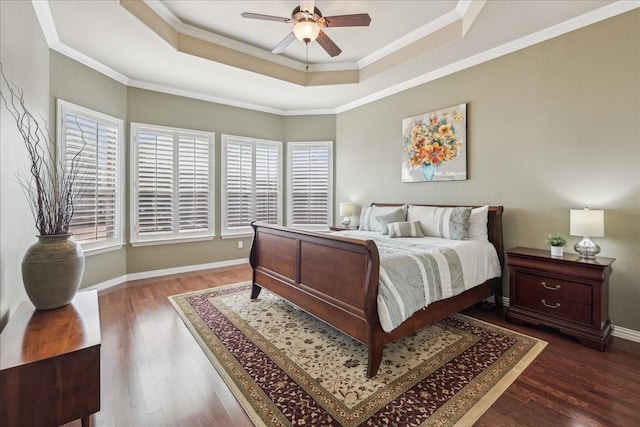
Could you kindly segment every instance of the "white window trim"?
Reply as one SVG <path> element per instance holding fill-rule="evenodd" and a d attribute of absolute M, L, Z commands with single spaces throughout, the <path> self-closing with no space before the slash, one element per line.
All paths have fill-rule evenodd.
<path fill-rule="evenodd" d="M 240 238 L 253 236 L 253 230 L 250 226 L 227 229 L 226 225 L 227 221 L 226 197 L 227 181 L 226 149 L 229 140 L 240 141 L 252 144 L 252 145 L 259 144 L 272 145 L 277 147 L 279 151 L 278 174 L 278 191 L 277 224 L 281 225 L 283 216 L 283 163 L 283 142 L 279 141 L 245 137 L 233 135 L 223 134 L 221 136 L 221 235 L 222 239 Z M 255 173 L 252 178 L 252 185 L 254 189 L 253 195 L 254 195 L 253 205 L 255 210 Z M 253 155 L 255 160 L 255 149 Z"/>
<path fill-rule="evenodd" d="M 130 225 L 130 243 L 132 247 L 157 245 L 173 243 L 181 243 L 215 239 L 215 201 L 216 197 L 215 188 L 215 133 L 136 122 L 131 122 L 130 133 Z M 209 228 L 205 231 L 200 230 L 192 231 L 181 231 L 177 228 L 172 234 L 162 233 L 139 236 L 136 229 L 138 220 L 137 214 L 138 210 L 137 175 L 138 156 L 137 143 L 137 134 L 139 130 L 146 130 L 151 132 L 158 131 L 173 133 L 174 139 L 177 134 L 195 136 L 207 138 L 209 142 Z M 176 173 L 174 177 L 174 185 L 175 187 L 180 174 Z M 174 154 L 178 148 L 174 147 Z"/>
<path fill-rule="evenodd" d="M 333 178 L 333 141 L 306 141 L 302 142 L 290 141 L 287 144 L 287 203 L 287 226 L 312 231 L 326 231 L 329 226 L 333 224 L 333 201 L 334 197 Z M 291 150 L 295 147 L 303 147 L 306 146 L 327 146 L 329 150 L 329 181 L 328 196 L 329 204 L 328 208 L 329 218 L 329 224 L 304 225 L 292 224 L 292 190 L 291 185 L 292 157 Z"/>
<path fill-rule="evenodd" d="M 118 128 L 117 155 L 117 166 L 118 172 L 116 176 L 117 201 L 118 207 L 116 215 L 117 229 L 116 238 L 104 242 L 93 242 L 80 244 L 84 252 L 87 256 L 100 254 L 121 249 L 125 245 L 124 231 L 127 226 L 126 222 L 125 207 L 126 203 L 125 186 L 126 177 L 125 148 L 125 142 L 124 120 L 116 117 L 112 116 L 83 107 L 61 99 L 57 99 L 56 103 L 57 125 L 56 135 L 59 142 L 65 141 L 63 137 L 64 121 L 64 115 L 68 112 L 75 113 L 114 125 Z M 59 158 L 64 159 L 66 143 L 58 143 L 58 151 Z"/>

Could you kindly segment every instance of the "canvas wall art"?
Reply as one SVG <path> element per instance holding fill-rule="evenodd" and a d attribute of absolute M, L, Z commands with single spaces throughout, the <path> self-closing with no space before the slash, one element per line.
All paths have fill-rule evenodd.
<path fill-rule="evenodd" d="M 403 150 L 402 159 L 402 182 L 413 182 L 467 180 L 466 135 L 466 105 L 465 103 L 428 113 L 404 119 L 402 123 Z"/>

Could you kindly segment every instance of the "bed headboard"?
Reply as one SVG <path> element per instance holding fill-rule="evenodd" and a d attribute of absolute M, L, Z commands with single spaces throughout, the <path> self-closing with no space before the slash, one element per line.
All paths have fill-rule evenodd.
<path fill-rule="evenodd" d="M 503 206 L 489 206 L 488 215 L 488 222 L 487 226 L 488 230 L 488 239 L 495 247 L 499 258 L 502 270 L 504 271 L 504 249 L 502 227 L 502 214 L 504 210 Z M 405 203 L 387 203 L 373 202 L 370 206 L 403 206 Z M 468 205 L 442 205 L 420 204 L 411 204 L 418 206 L 449 207 L 469 207 Z M 470 206 L 470 207 L 474 208 L 481 206 Z"/>

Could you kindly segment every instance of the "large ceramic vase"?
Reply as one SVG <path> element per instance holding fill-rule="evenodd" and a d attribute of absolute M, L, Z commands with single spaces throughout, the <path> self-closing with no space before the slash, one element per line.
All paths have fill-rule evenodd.
<path fill-rule="evenodd" d="M 71 234 L 53 235 L 38 236 L 38 242 L 34 243 L 25 253 L 22 263 L 22 277 L 27 294 L 36 308 L 42 310 L 55 309 L 69 304 L 78 290 L 84 269 L 85 259 L 81 246 L 70 238 Z"/>

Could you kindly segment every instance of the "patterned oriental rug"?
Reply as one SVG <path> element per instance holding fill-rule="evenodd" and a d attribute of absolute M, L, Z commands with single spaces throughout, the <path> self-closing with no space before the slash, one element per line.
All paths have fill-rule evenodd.
<path fill-rule="evenodd" d="M 250 283 L 237 284 L 169 297 L 185 323 L 254 423 L 259 426 L 444 426 L 473 424 L 545 347 L 546 342 L 458 314 L 385 347 L 382 364 L 374 379 L 366 379 L 367 347 L 302 311 L 264 288 L 258 300 L 250 301 Z"/>

